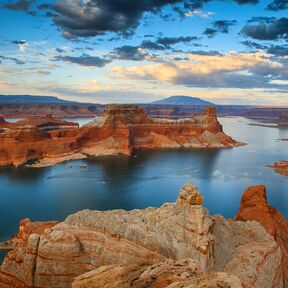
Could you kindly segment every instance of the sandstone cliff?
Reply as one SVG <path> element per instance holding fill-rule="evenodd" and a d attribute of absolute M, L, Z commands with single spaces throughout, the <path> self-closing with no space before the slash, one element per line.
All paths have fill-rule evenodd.
<path fill-rule="evenodd" d="M 237 215 L 236 219 L 242 221 L 255 220 L 262 224 L 262 225 L 270 235 L 272 235 L 278 244 L 282 251 L 282 263 L 284 272 L 285 282 L 288 287 L 288 222 L 281 213 L 274 208 L 268 205 L 267 201 L 266 190 L 266 186 L 253 186 L 246 190 L 243 195 L 240 208 Z"/>
<path fill-rule="evenodd" d="M 0 114 L 7 118 L 19 118 L 40 117 L 44 117 L 48 114 L 50 114 L 54 117 L 64 118 L 65 117 L 95 117 L 96 115 L 100 115 L 100 111 L 102 110 L 103 106 L 98 104 L 81 104 L 77 103 L 71 104 L 31 104 L 0 104 Z"/>
<path fill-rule="evenodd" d="M 4 288 L 19 287 L 43 287 L 104 288 L 124 288 L 133 287 L 141 288 L 212 287 L 283 288 L 283 270 L 282 255 L 280 247 L 257 221 L 228 221 L 220 216 L 212 217 L 202 205 L 203 198 L 195 186 L 188 184 L 182 188 L 176 203 L 166 204 L 159 208 L 150 208 L 130 211 L 118 210 L 104 212 L 85 210 L 69 216 L 65 221 L 57 224 L 51 222 L 44 231 L 42 223 L 25 230 L 24 237 L 19 234 L 16 247 L 7 254 L 0 271 L 0 286 Z M 26 220 L 25 225 L 32 225 Z"/>
<path fill-rule="evenodd" d="M 159 148 L 177 148 L 181 147 L 196 148 L 218 148 L 231 147 L 243 145 L 225 134 L 216 116 L 215 107 L 206 107 L 204 113 L 188 120 L 156 120 L 149 117 L 142 108 L 135 105 L 108 105 L 104 110 L 102 115 L 84 127 L 78 128 L 75 123 L 57 120 L 50 117 L 28 119 L 14 123 L 0 122 L 0 165 L 20 165 L 32 160 L 38 162 L 33 166 L 44 166 L 51 165 L 65 160 L 83 158 L 88 156 L 111 155 L 119 154 L 130 155 L 134 149 L 144 148 L 148 149 Z"/>

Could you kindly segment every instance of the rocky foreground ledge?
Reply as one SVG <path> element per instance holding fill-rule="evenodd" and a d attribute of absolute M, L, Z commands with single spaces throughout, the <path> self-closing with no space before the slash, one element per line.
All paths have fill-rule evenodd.
<path fill-rule="evenodd" d="M 118 154 L 131 155 L 135 149 L 177 148 L 181 147 L 194 148 L 218 148 L 233 147 L 243 145 L 225 134 L 216 116 L 215 107 L 207 107 L 202 115 L 186 120 L 157 120 L 149 117 L 142 108 L 135 105 L 107 105 L 102 115 L 84 127 L 79 127 L 74 123 L 54 119 L 50 117 L 35 118 L 10 124 L 0 117 L 0 166 L 9 165 L 21 165 L 33 161 L 33 167 L 49 166 L 67 160 Z"/>
<path fill-rule="evenodd" d="M 187 287 L 276 288 L 287 287 L 288 271 L 288 223 L 281 214 L 267 203 L 265 186 L 250 187 L 243 195 L 239 212 L 235 219 L 226 220 L 221 216 L 212 217 L 202 205 L 203 198 L 195 186 L 188 184 L 181 189 L 176 203 L 166 204 L 159 208 L 150 208 L 130 211 L 118 210 L 102 212 L 86 210 L 70 215 L 63 223 L 39 222 L 33 223 L 27 219 L 20 223 L 20 231 L 12 241 L 14 247 L 7 255 L 0 269 L 0 287 L 7 288 L 15 287 L 92 288 L 182 288 Z"/>

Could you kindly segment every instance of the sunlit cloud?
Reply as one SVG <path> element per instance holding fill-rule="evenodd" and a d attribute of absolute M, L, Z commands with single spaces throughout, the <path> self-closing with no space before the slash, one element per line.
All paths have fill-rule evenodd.
<path fill-rule="evenodd" d="M 208 19 L 209 18 L 215 14 L 216 13 L 211 11 L 207 12 L 203 12 L 202 10 L 195 9 L 197 10 L 192 10 L 185 13 L 184 15 L 187 17 L 193 17 L 197 16 Z"/>
<path fill-rule="evenodd" d="M 277 76 L 285 76 L 280 73 L 285 73 L 281 63 L 271 60 L 268 54 L 259 52 L 253 53 L 245 53 L 231 52 L 224 55 L 201 55 L 189 54 L 186 61 L 178 61 L 167 63 L 127 67 L 114 67 L 113 72 L 124 79 L 131 79 L 154 80 L 161 82 L 166 82 L 195 87 L 206 87 L 247 88 L 264 88 L 269 86 L 270 80 L 266 76 L 273 73 Z"/>

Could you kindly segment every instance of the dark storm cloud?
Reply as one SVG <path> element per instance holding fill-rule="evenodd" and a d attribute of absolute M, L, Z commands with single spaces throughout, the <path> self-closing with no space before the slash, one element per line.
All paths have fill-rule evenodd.
<path fill-rule="evenodd" d="M 238 23 L 237 22 L 236 20 L 220 20 L 212 22 L 212 27 L 210 28 L 206 28 L 206 30 L 202 33 L 204 34 L 208 37 L 210 38 L 214 37 L 217 33 L 229 33 L 229 31 L 230 27 Z"/>
<path fill-rule="evenodd" d="M 63 61 L 77 64 L 82 66 L 86 66 L 103 67 L 107 64 L 111 62 L 111 60 L 106 59 L 95 56 L 92 56 L 85 54 L 82 55 L 77 57 L 78 56 L 57 56 L 53 59 L 56 61 Z"/>
<path fill-rule="evenodd" d="M 133 1 L 131 0 L 89 0 L 85 1 L 75 0 L 56 0 L 55 4 L 48 7 L 42 6 L 41 8 L 53 9 L 52 17 L 53 17 L 55 25 L 61 28 L 63 36 L 66 38 L 71 39 L 79 37 L 88 37 L 102 35 L 108 32 L 113 32 L 123 34 L 127 37 L 130 37 L 135 29 L 139 24 L 145 12 L 159 13 L 164 6 L 171 5 L 175 11 L 179 10 L 179 13 L 184 13 L 191 10 L 200 8 L 210 0 L 152 0 Z M 258 1 L 252 0 L 233 0 L 239 4 L 255 3 Z"/>
<path fill-rule="evenodd" d="M 31 6 L 36 0 L 18 0 L 18 1 L 10 3 L 8 2 L 5 3 L 1 6 L 4 8 L 12 10 L 21 11 L 27 12 Z"/>
<path fill-rule="evenodd" d="M 7 57 L 0 55 L 0 62 L 1 64 L 2 60 L 6 60 L 11 61 L 19 65 L 21 65 L 25 64 L 25 62 L 16 58 L 11 57 Z"/>
<path fill-rule="evenodd" d="M 283 10 L 287 9 L 288 7 L 288 0 L 275 0 L 267 6 L 268 10 L 274 11 Z"/>
<path fill-rule="evenodd" d="M 245 36 L 255 39 L 260 40 L 277 40 L 281 38 L 286 39 L 288 39 L 288 18 L 283 18 L 272 20 L 268 23 L 261 21 L 254 25 L 247 24 L 249 25 L 244 26 L 240 33 Z"/>

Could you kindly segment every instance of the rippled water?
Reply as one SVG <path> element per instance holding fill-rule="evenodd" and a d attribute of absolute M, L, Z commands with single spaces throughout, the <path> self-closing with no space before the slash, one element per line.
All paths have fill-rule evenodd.
<path fill-rule="evenodd" d="M 8 238 L 17 231 L 19 220 L 28 217 L 35 221 L 52 220 L 62 220 L 69 214 L 85 208 L 102 210 L 118 208 L 128 209 L 143 208 L 150 206 L 159 206 L 165 202 L 175 201 L 180 187 L 190 181 L 198 185 L 205 199 L 204 206 L 208 207 L 212 214 L 221 213 L 226 217 L 230 217 L 236 214 L 243 191 L 250 185 L 263 184 L 267 185 L 269 202 L 278 209 L 288 218 L 288 179 L 275 173 L 272 169 L 265 167 L 271 163 L 288 158 L 287 142 L 279 141 L 280 138 L 288 138 L 288 129 L 282 129 L 248 125 L 251 121 L 244 118 L 220 118 L 226 133 L 241 141 L 248 142 L 247 146 L 230 149 L 193 149 L 138 151 L 133 157 L 106 157 L 93 160 L 79 160 L 54 166 L 50 168 L 34 169 L 25 167 L 19 168 L 0 168 L 0 241 Z M 79 166 L 84 163 L 88 165 L 86 169 Z"/>

